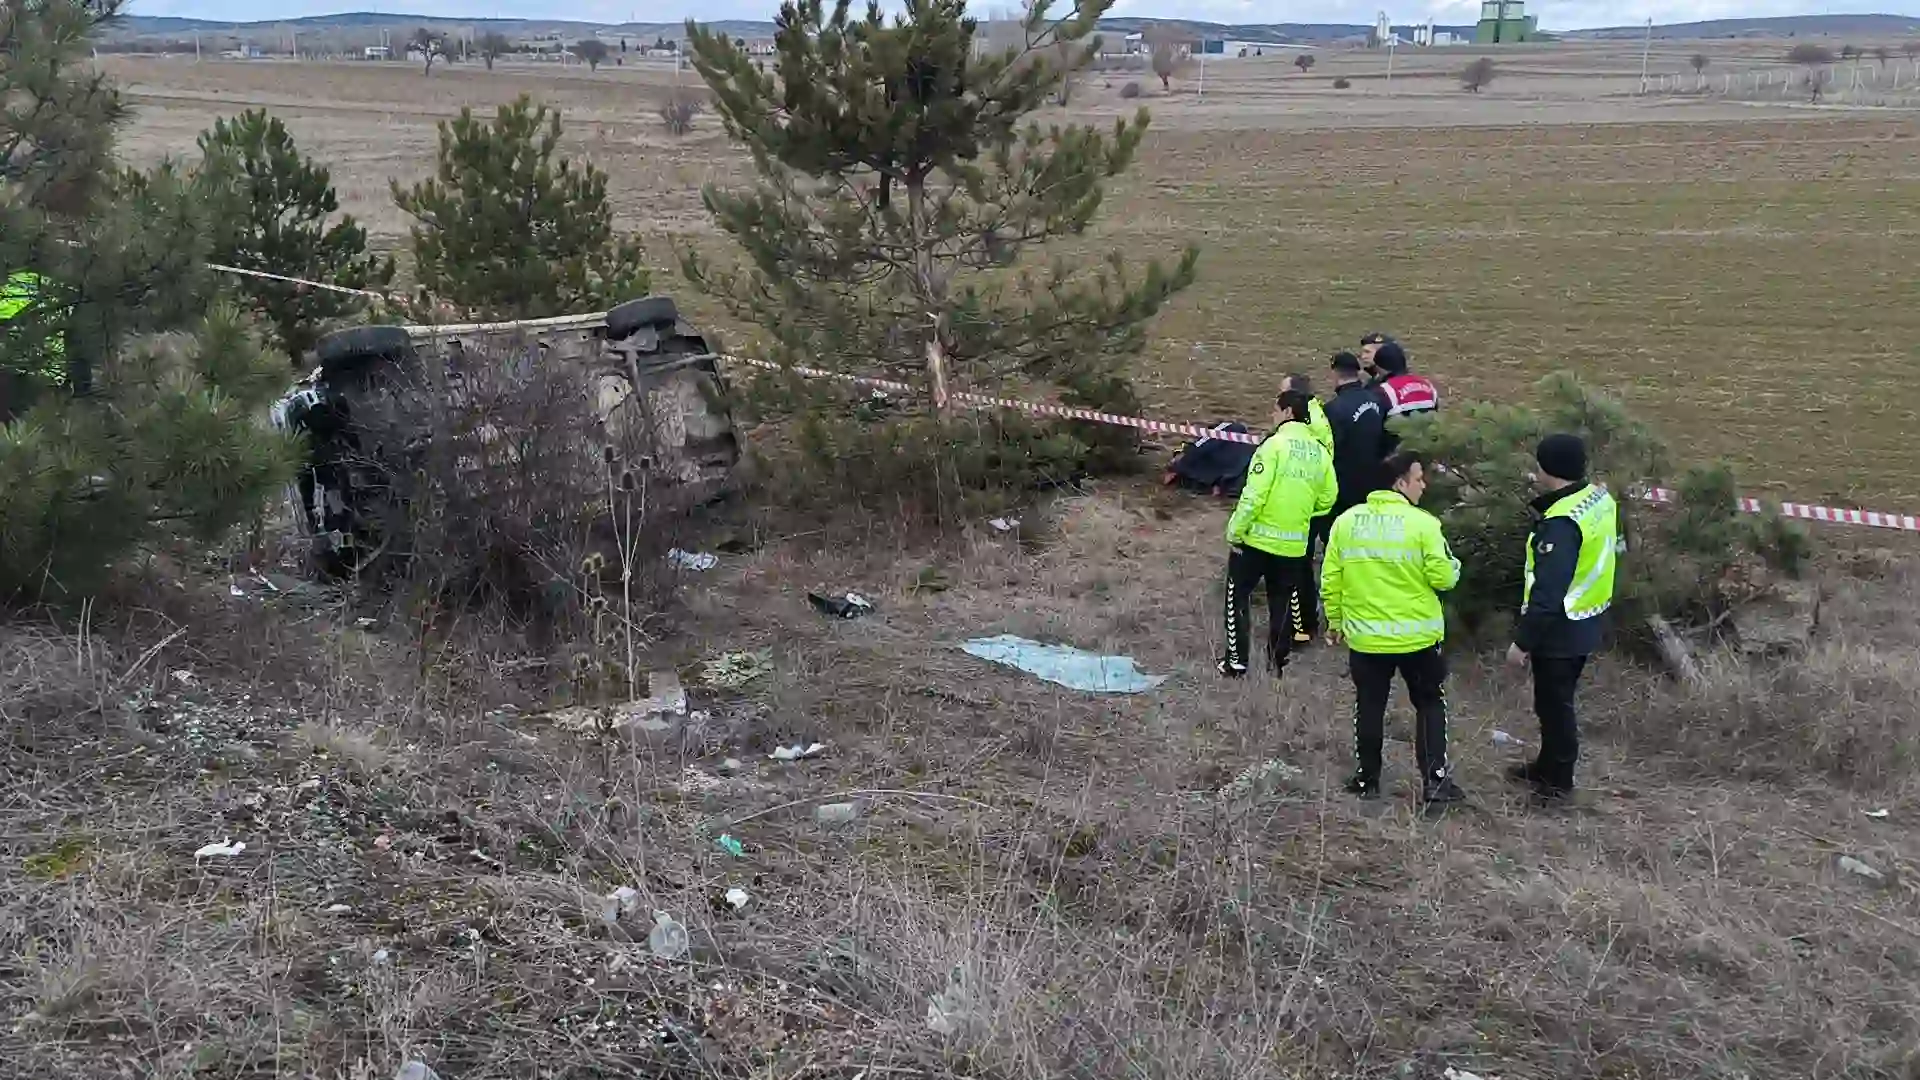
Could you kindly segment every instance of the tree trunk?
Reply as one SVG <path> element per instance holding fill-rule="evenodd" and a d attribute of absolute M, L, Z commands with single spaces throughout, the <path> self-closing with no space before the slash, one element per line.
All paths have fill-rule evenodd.
<path fill-rule="evenodd" d="M 944 418 L 951 412 L 948 379 L 951 330 L 945 310 L 945 282 L 934 257 L 932 229 L 928 217 L 925 176 L 909 175 L 904 182 L 908 198 L 908 215 L 914 252 L 912 282 L 916 298 L 926 312 L 927 324 L 925 328 L 926 362 L 937 414 Z"/>

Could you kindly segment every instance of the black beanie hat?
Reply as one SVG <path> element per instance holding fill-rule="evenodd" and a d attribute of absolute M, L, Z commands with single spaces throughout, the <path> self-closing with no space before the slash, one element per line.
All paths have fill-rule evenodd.
<path fill-rule="evenodd" d="M 1346 374 L 1359 374 L 1362 370 L 1362 366 L 1358 358 L 1351 352 L 1342 351 L 1334 354 L 1329 365 L 1332 370 Z"/>
<path fill-rule="evenodd" d="M 1383 372 L 1390 374 L 1401 374 L 1407 372 L 1408 362 L 1403 348 L 1398 342 L 1390 340 L 1379 346 L 1373 357 L 1373 364 Z"/>
<path fill-rule="evenodd" d="M 1541 440 L 1536 451 L 1536 460 L 1541 470 L 1548 475 L 1561 480 L 1574 481 L 1584 479 L 1587 474 L 1587 452 L 1583 441 L 1576 435 L 1560 433 L 1550 435 Z"/>

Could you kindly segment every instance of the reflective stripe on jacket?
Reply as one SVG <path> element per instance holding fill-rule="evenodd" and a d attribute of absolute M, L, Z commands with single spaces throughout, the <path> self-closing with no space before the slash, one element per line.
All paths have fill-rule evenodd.
<path fill-rule="evenodd" d="M 1600 647 L 1602 634 L 1599 617 L 1609 609 L 1614 596 L 1617 561 L 1625 546 L 1619 529 L 1618 504 L 1604 487 L 1582 483 L 1536 499 L 1532 507 L 1540 517 L 1529 537 L 1525 563 L 1522 613 L 1515 631 L 1515 643 L 1528 653 L 1551 657 L 1590 655 Z"/>
<path fill-rule="evenodd" d="M 1307 424 L 1310 434 L 1331 454 L 1334 448 L 1334 438 L 1333 431 L 1326 412 L 1321 402 L 1317 399 L 1309 398 L 1309 416 Z"/>
<path fill-rule="evenodd" d="M 1241 495 L 1227 526 L 1226 539 L 1230 545 L 1243 545 L 1283 557 L 1298 557 L 1307 554 L 1308 531 L 1312 518 L 1331 510 L 1338 490 L 1330 452 L 1314 437 L 1306 423 L 1288 421 L 1255 450 Z"/>
<path fill-rule="evenodd" d="M 1341 631 L 1353 651 L 1371 654 L 1400 654 L 1417 652 L 1437 644 L 1445 637 L 1445 619 L 1438 593 L 1454 588 L 1460 578 L 1460 562 L 1450 554 L 1439 520 L 1394 491 L 1371 492 L 1366 502 L 1343 513 L 1332 526 L 1322 570 L 1322 598 L 1329 626 Z"/>

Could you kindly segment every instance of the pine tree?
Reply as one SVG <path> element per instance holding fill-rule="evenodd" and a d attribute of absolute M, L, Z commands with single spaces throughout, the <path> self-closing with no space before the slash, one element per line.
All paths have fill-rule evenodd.
<path fill-rule="evenodd" d="M 760 72 L 740 44 L 689 21 L 690 50 L 728 133 L 751 152 L 758 184 L 747 191 L 705 190 L 705 207 L 744 252 L 746 265 L 722 270 L 688 252 L 682 263 L 689 278 L 767 332 L 780 360 L 826 367 L 925 371 L 940 402 L 955 382 L 995 382 L 1011 376 L 1043 377 L 1093 393 L 1124 392 L 1123 362 L 1143 345 L 1146 324 L 1169 298 L 1192 282 L 1198 253 L 1190 248 L 1171 271 L 1151 262 L 1143 274 L 1129 275 L 1118 255 L 1088 267 L 1059 256 L 1044 266 L 1022 261 L 1029 248 L 1085 233 L 1101 207 L 1105 183 L 1131 165 L 1149 123 L 1145 110 L 1103 132 L 1089 125 L 1043 127 L 1029 120 L 1098 46 L 1092 32 L 1110 0 L 1094 0 L 1064 19 L 1049 18 L 1045 2 L 1029 6 L 1018 49 L 975 56 L 976 25 L 961 0 L 912 0 L 891 25 L 874 5 L 858 20 L 840 0 L 828 16 L 820 0 L 788 0 L 777 19 L 775 71 Z M 1063 57 L 1055 42 L 1082 42 Z"/>
<path fill-rule="evenodd" d="M 393 280 L 394 262 L 366 254 L 367 233 L 350 215 L 333 219 L 340 206 L 327 168 L 304 157 L 281 121 L 262 111 L 251 111 L 218 122 L 198 139 L 205 166 L 235 178 L 234 202 L 219 218 L 212 251 L 215 261 L 232 266 L 359 289 L 381 290 Z M 297 360 L 311 348 L 327 321 L 364 309 L 363 298 L 261 278 L 238 277 L 231 284 L 273 328 L 279 346 Z"/>
<path fill-rule="evenodd" d="M 1450 408 L 1429 419 L 1407 422 L 1406 442 L 1443 466 L 1430 471 L 1431 483 L 1422 505 L 1442 517 L 1450 544 L 1462 564 L 1462 580 L 1447 601 L 1463 630 L 1503 626 L 1520 606 L 1536 443 L 1550 432 L 1574 433 L 1587 441 L 1591 477 L 1615 492 L 1629 546 L 1618 573 L 1618 626 L 1636 634 L 1646 613 L 1687 620 L 1717 608 L 1728 572 L 1741 562 L 1754 561 L 1793 574 L 1808 553 L 1805 534 L 1776 517 L 1745 514 L 1739 509 L 1731 470 L 1720 464 L 1694 466 L 1673 482 L 1670 452 L 1658 435 L 1614 398 L 1591 389 L 1569 374 L 1557 373 L 1537 385 L 1538 406 L 1474 402 Z M 1653 486 L 1672 486 L 1678 498 L 1672 507 L 1649 508 L 1631 493 Z"/>
<path fill-rule="evenodd" d="M 441 123 L 435 176 L 406 189 L 392 185 L 397 205 L 416 220 L 411 236 L 418 283 L 426 293 L 488 316 L 527 318 L 591 312 L 646 293 L 651 280 L 638 239 L 615 230 L 605 174 L 591 165 L 555 157 L 562 130 L 560 114 L 523 97 L 499 109 L 493 124 L 479 119 L 466 109 L 457 120 Z"/>
<path fill-rule="evenodd" d="M 222 191 L 231 181 L 217 167 L 189 175 L 165 165 L 146 174 L 128 173 L 112 161 L 112 132 L 126 111 L 112 85 L 92 68 L 90 36 L 118 11 L 113 0 L 0 0 L 0 98 L 9 104 L 0 115 L 0 272 L 36 275 L 37 297 L 0 335 L 0 601 L 70 596 L 96 582 L 106 562 L 165 531 L 214 534 L 249 515 L 289 474 L 293 448 L 264 425 L 264 406 L 284 387 L 287 362 L 262 348 L 238 313 L 210 308 L 215 286 L 205 264 Z"/>

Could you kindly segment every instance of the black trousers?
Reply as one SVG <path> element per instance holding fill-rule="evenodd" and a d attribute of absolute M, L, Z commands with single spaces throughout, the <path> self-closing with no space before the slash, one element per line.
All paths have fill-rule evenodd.
<path fill-rule="evenodd" d="M 1403 679 L 1416 714 L 1415 750 L 1424 786 L 1447 776 L 1447 708 L 1445 694 L 1447 662 L 1439 645 L 1416 652 L 1400 654 L 1349 653 L 1350 671 L 1356 694 L 1354 722 L 1358 776 L 1377 784 L 1381 773 L 1385 715 L 1396 671 Z"/>
<path fill-rule="evenodd" d="M 1533 770 L 1538 783 L 1563 790 L 1572 790 L 1579 749 L 1578 726 L 1575 705 L 1578 684 L 1588 661 L 1588 657 L 1556 658 L 1534 656 L 1530 662 L 1533 674 L 1534 708 L 1540 727 L 1540 753 Z"/>
<path fill-rule="evenodd" d="M 1311 638 L 1320 635 L 1320 622 L 1318 578 L 1314 571 L 1313 560 L 1317 552 L 1323 553 L 1335 518 L 1340 510 L 1336 510 L 1311 520 L 1304 566 L 1293 591 L 1291 603 L 1292 625 L 1295 632 Z"/>
<path fill-rule="evenodd" d="M 1251 630 L 1250 605 L 1254 590 L 1264 581 L 1269 605 L 1268 656 L 1276 672 L 1284 668 L 1291 651 L 1291 630 L 1288 608 L 1296 583 L 1311 565 L 1306 557 L 1283 557 L 1246 546 L 1236 546 L 1230 552 L 1225 593 L 1225 618 L 1226 662 L 1239 669 L 1248 666 L 1248 650 Z"/>

